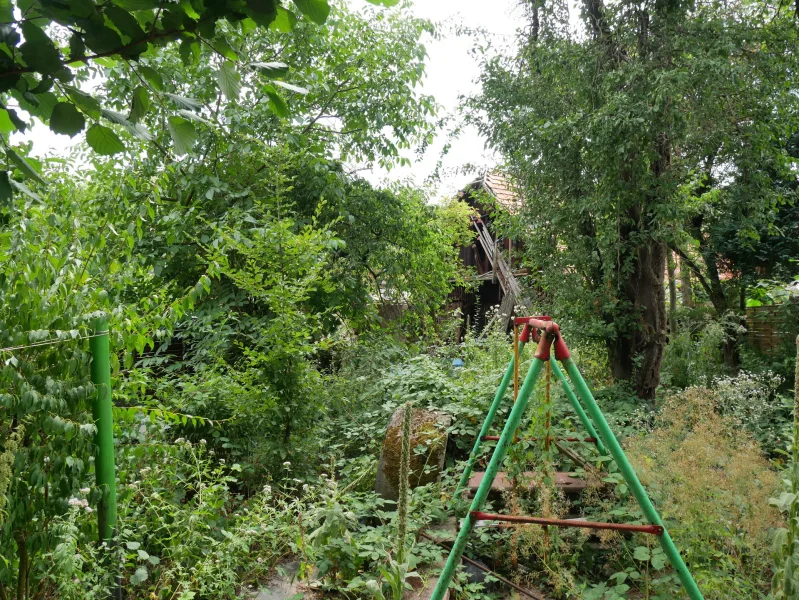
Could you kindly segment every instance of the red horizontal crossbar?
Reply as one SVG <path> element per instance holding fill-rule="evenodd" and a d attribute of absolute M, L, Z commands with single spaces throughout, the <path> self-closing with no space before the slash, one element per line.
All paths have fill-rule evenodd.
<path fill-rule="evenodd" d="M 555 438 L 551 437 L 550 440 L 553 441 L 582 442 L 596 443 L 597 439 L 592 437 L 580 438 L 573 437 L 559 438 Z M 481 438 L 481 441 L 497 441 L 501 438 L 498 436 L 488 435 Z M 542 438 L 534 437 L 524 437 L 523 440 L 531 440 L 536 441 Z"/>
<path fill-rule="evenodd" d="M 475 511 L 470 513 L 471 518 L 477 520 L 502 521 L 507 522 L 557 526 L 562 527 L 585 528 L 591 529 L 612 530 L 645 533 L 661 536 L 664 532 L 664 527 L 657 525 L 635 525 L 611 523 L 603 523 L 584 521 L 520 516 L 493 514 Z"/>

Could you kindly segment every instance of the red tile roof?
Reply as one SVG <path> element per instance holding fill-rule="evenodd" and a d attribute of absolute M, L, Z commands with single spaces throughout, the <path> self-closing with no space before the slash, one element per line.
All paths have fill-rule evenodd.
<path fill-rule="evenodd" d="M 499 206 L 511 213 L 518 213 L 522 206 L 522 199 L 521 194 L 517 187 L 508 176 L 495 172 L 487 172 L 482 179 L 482 183 L 487 190 L 491 192 L 496 199 Z"/>

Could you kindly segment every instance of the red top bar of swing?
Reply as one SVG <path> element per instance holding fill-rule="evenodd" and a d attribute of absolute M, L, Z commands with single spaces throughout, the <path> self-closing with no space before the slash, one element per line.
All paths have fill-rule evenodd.
<path fill-rule="evenodd" d="M 517 325 L 529 325 L 536 329 L 546 329 L 547 325 L 552 323 L 552 319 L 548 316 L 536 316 L 534 317 L 515 317 L 513 322 Z"/>
<path fill-rule="evenodd" d="M 564 438 L 550 438 L 550 440 L 556 441 L 579 442 L 583 442 L 596 443 L 596 438 L 590 437 L 583 438 L 569 437 Z M 481 438 L 482 441 L 497 441 L 501 438 L 498 436 L 486 435 Z M 542 438 L 535 437 L 523 438 L 523 440 L 531 440 L 536 441 Z"/>
<path fill-rule="evenodd" d="M 652 534 L 657 536 L 664 534 L 664 527 L 657 525 L 635 525 L 611 523 L 604 523 L 574 520 L 567 520 L 546 518 L 493 514 L 476 511 L 470 512 L 470 517 L 476 520 L 501 521 L 515 523 L 538 524 L 538 525 L 609 530 L 614 530 Z"/>
<path fill-rule="evenodd" d="M 556 360 L 562 361 L 570 358 L 570 353 L 560 333 L 559 326 L 548 316 L 538 316 L 536 317 L 515 317 L 514 322 L 515 326 L 524 325 L 523 329 L 520 336 L 520 340 L 526 343 L 530 341 L 531 337 L 535 341 L 540 343 L 535 353 L 535 357 L 546 362 L 550 359 L 550 342 L 554 350 Z M 549 342 L 538 334 L 531 335 L 533 329 L 544 333 Z"/>

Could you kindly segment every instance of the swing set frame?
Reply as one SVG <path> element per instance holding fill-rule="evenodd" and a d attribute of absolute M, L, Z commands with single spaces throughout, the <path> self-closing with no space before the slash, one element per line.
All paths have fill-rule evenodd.
<path fill-rule="evenodd" d="M 443 600 L 477 521 L 487 520 L 550 526 L 616 530 L 651 534 L 656 536 L 666 556 L 691 600 L 704 600 L 703 596 L 650 499 L 572 358 L 557 324 L 548 316 L 533 317 L 515 317 L 514 322 L 514 352 L 497 390 L 455 491 L 455 498 L 460 498 L 468 483 L 481 452 L 482 442 L 496 439 L 497 443 L 480 484 L 477 489 L 467 513 L 461 521 L 459 531 L 430 600 Z M 540 373 L 546 364 L 561 382 L 562 389 L 589 436 L 586 440 L 594 443 L 600 454 L 611 457 L 616 463 L 627 485 L 650 525 L 634 525 L 615 523 L 601 523 L 484 513 L 482 509 L 510 446 L 517 439 L 517 431 Z M 514 384 L 514 405 L 499 437 L 488 435 L 512 380 Z M 518 387 L 521 351 L 531 341 L 537 343 L 536 350 L 521 387 Z M 551 439 L 547 428 L 546 443 Z"/>

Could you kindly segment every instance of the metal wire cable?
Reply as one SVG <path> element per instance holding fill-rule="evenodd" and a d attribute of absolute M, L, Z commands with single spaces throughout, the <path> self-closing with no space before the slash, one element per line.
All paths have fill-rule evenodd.
<path fill-rule="evenodd" d="M 4 352 L 8 353 L 14 351 L 22 350 L 44 346 L 80 340 L 90 339 L 108 334 L 108 330 L 104 332 L 89 335 L 66 339 L 47 340 L 47 341 L 36 342 L 26 345 L 15 346 L 3 348 L 0 348 L 0 352 Z"/>

